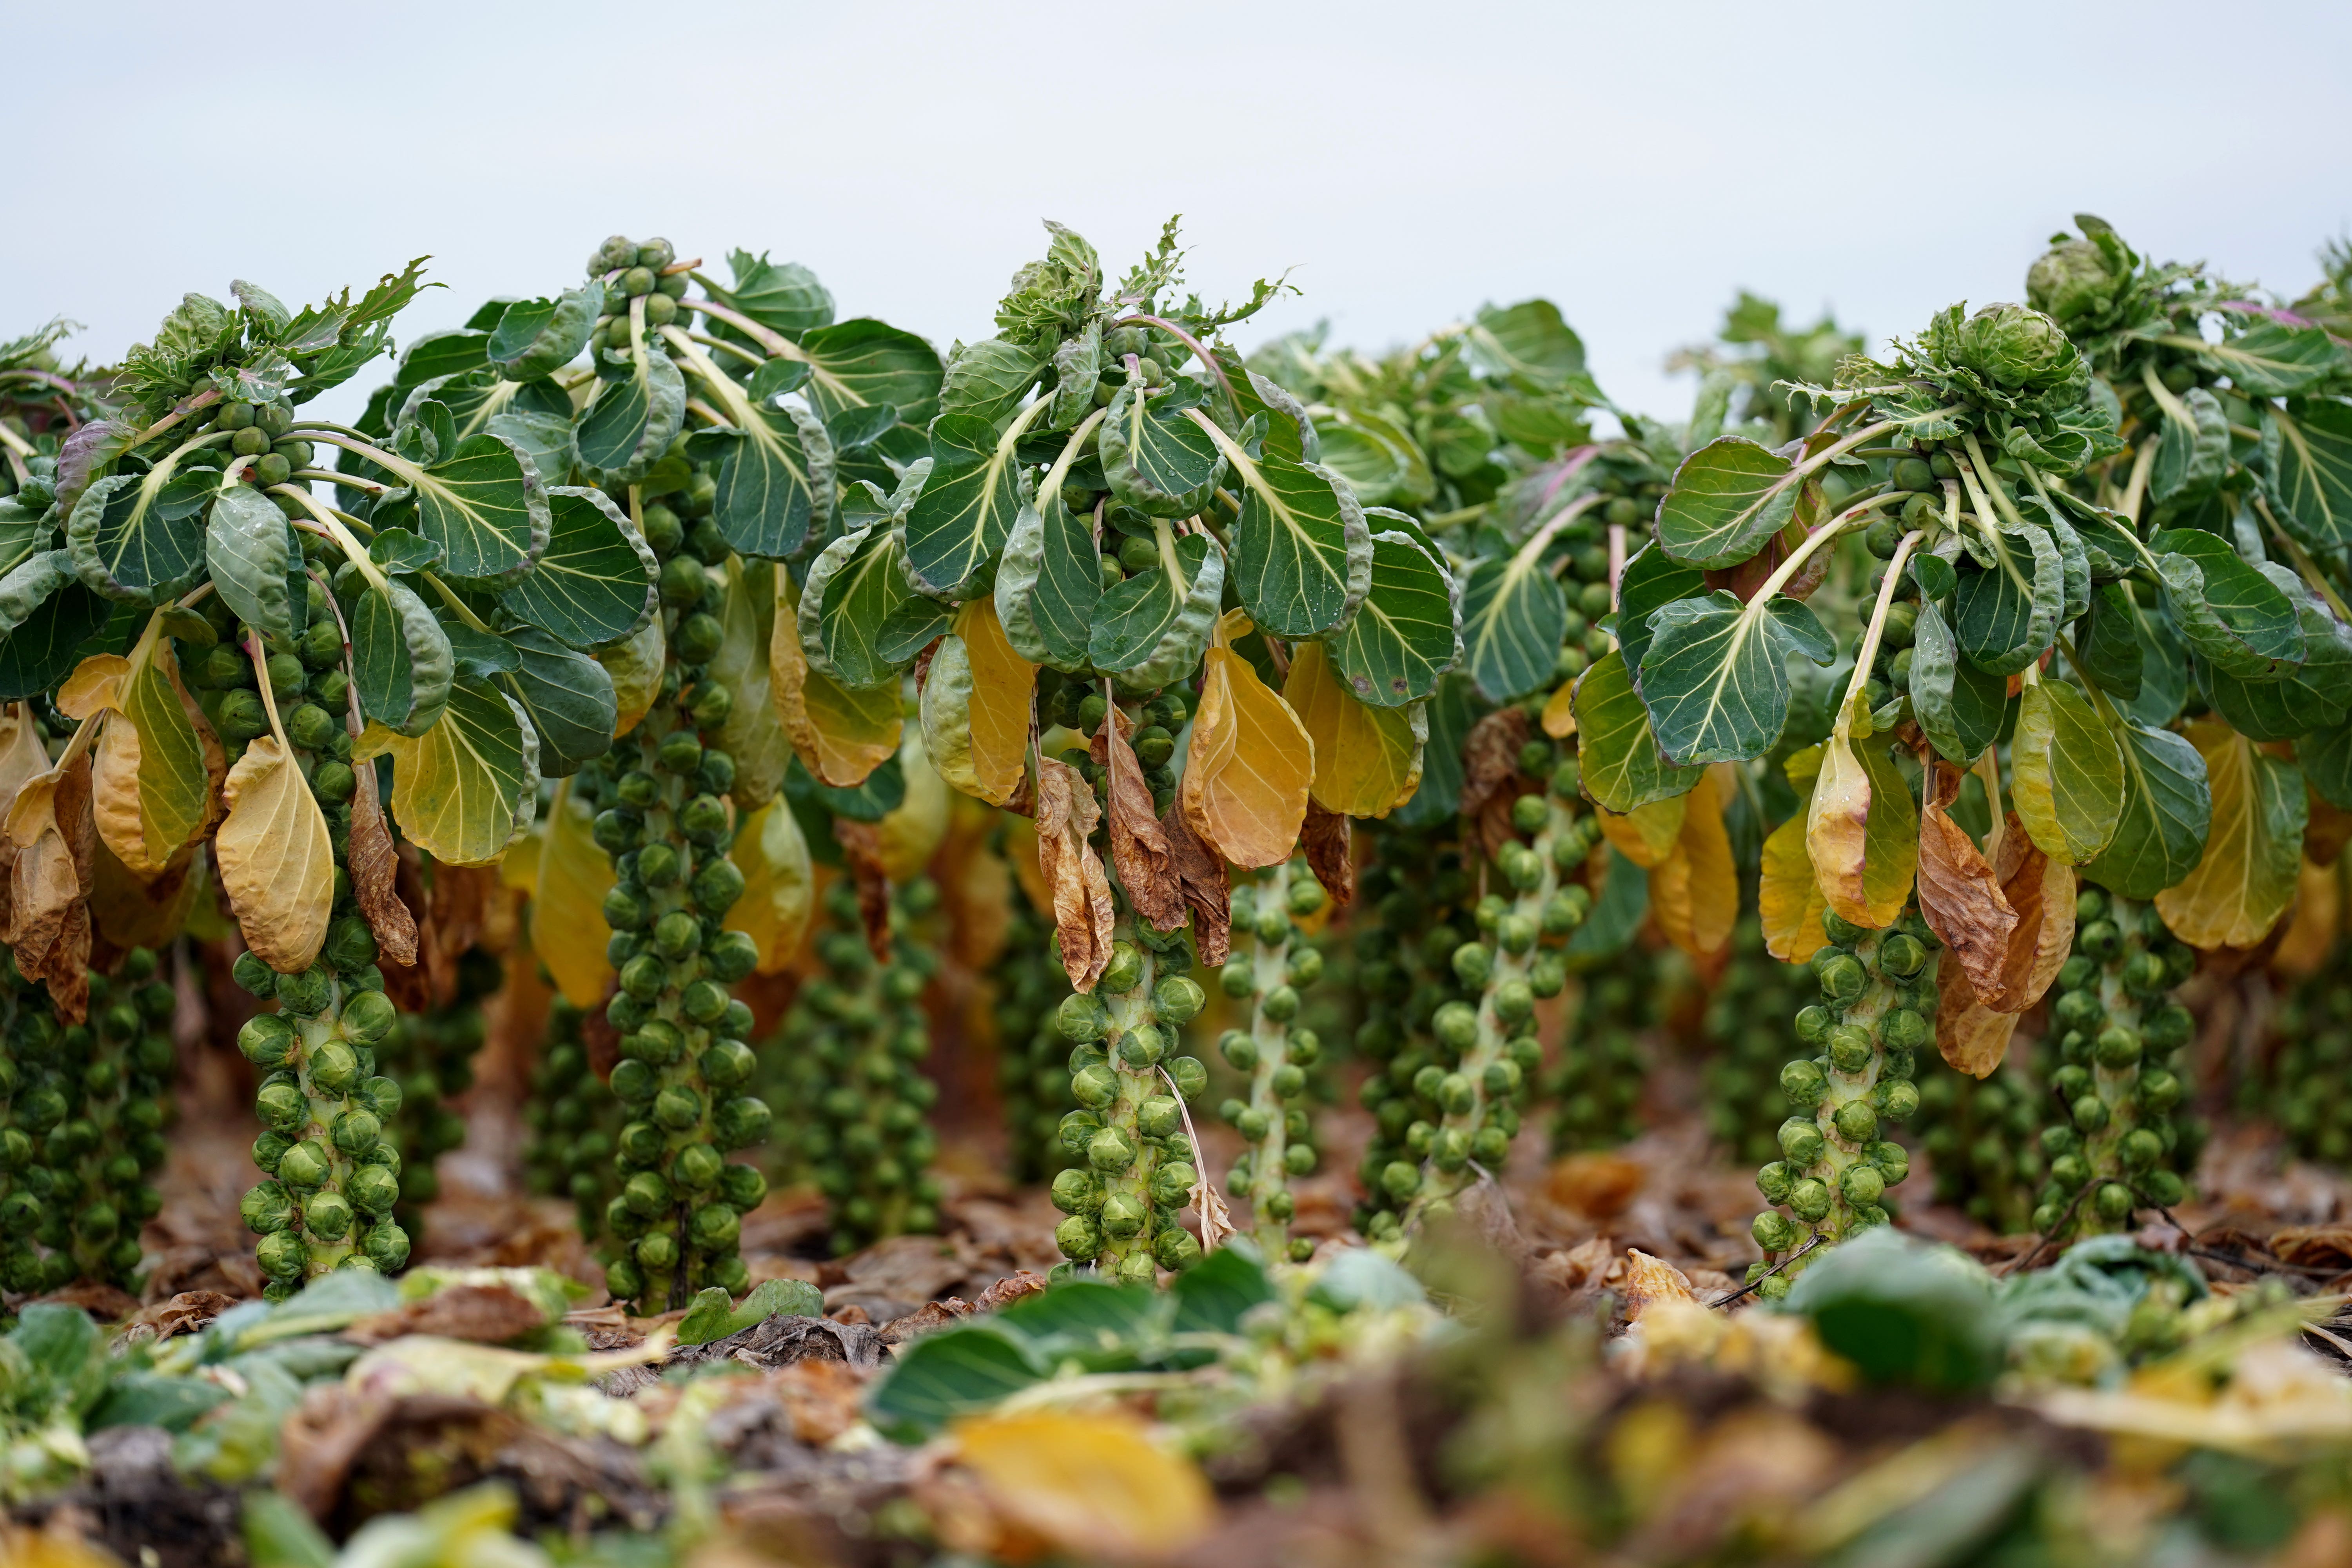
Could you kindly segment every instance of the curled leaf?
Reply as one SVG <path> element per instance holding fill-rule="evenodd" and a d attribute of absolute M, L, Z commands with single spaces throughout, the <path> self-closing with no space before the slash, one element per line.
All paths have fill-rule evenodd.
<path fill-rule="evenodd" d="M 1248 619 L 1236 610 L 1219 622 L 1204 658 L 1201 701 L 1192 723 L 1179 799 L 1194 829 L 1232 864 L 1255 868 L 1273 866 L 1289 858 L 1303 821 L 1315 767 L 1313 742 L 1297 717 L 1231 647 L 1232 640 L 1248 630 Z"/>
<path fill-rule="evenodd" d="M 1932 782 L 1921 816 L 1917 887 L 1920 913 L 1967 976 L 1974 997 L 1990 1001 L 2002 993 L 2002 975 L 2019 920 L 2003 893 L 1994 870 L 1966 830 L 1950 817 L 1946 807 L 1959 791 L 1961 771 L 1938 757 L 1929 761 Z"/>
<path fill-rule="evenodd" d="M 1301 846 L 1311 870 L 1330 899 L 1334 912 L 1344 911 L 1353 900 L 1356 889 L 1355 867 L 1351 852 L 1349 816 L 1328 810 L 1311 799 L 1301 832 Z"/>
<path fill-rule="evenodd" d="M 355 769 L 347 852 L 347 868 L 356 902 L 385 957 L 395 965 L 413 966 L 416 963 L 418 930 L 415 916 L 394 889 L 398 857 L 381 806 L 377 769 L 372 763 L 362 762 Z"/>
<path fill-rule="evenodd" d="M 1392 708 L 1374 707 L 1359 700 L 1336 672 L 1323 643 L 1309 640 L 1295 645 L 1282 696 L 1307 731 L 1314 748 L 1315 772 L 1310 789 L 1310 817 L 1316 809 L 1356 816 L 1381 817 L 1412 797 L 1419 785 L 1427 729 L 1424 702 Z"/>
<path fill-rule="evenodd" d="M 1108 810 L 1112 864 L 1120 884 L 1138 914 L 1156 929 L 1168 931 L 1184 923 L 1185 905 L 1171 845 L 1153 811 L 1152 793 L 1143 781 L 1141 764 L 1119 727 L 1123 718 L 1115 708 L 1108 710 L 1091 744 L 1092 755 L 1108 771 Z"/>
<path fill-rule="evenodd" d="M 2209 718 L 2189 726 L 2188 738 L 2204 758 L 2211 797 L 2210 826 L 2199 864 L 2181 882 L 2155 895 L 2158 910 L 2175 936 L 2197 948 L 2251 947 L 2263 941 L 2291 904 L 2299 880 L 2302 842 L 2307 820 L 2307 791 L 2297 765 L 2266 753 L 2224 723 Z"/>
<path fill-rule="evenodd" d="M 1035 816 L 1039 867 L 1049 890 L 1064 966 L 1076 991 L 1090 993 L 1110 961 L 1115 910 L 1108 878 L 1089 838 L 1101 816 L 1092 792 L 1074 768 L 1055 759 L 1038 759 L 1038 800 Z"/>
<path fill-rule="evenodd" d="M 941 640 L 922 689 L 921 711 L 927 749 L 943 777 L 958 790 L 995 805 L 1006 805 L 1024 783 L 1035 666 L 1021 657 L 1007 639 L 992 598 L 970 600 L 958 613 L 951 633 Z"/>
<path fill-rule="evenodd" d="M 1631 862 L 1646 870 L 1658 868 L 1671 857 L 1679 842 L 1689 808 L 1690 792 L 1661 800 L 1650 802 L 1624 815 L 1596 806 L 1596 815 L 1605 837 Z"/>
<path fill-rule="evenodd" d="M 26 781 L 17 791 L 5 818 L 5 837 L 12 854 L 7 925 L 0 936 L 14 951 L 18 969 L 27 980 L 46 981 L 58 1011 L 69 1023 L 79 1023 L 86 1015 L 91 928 L 84 893 L 91 884 L 97 844 L 88 756 L 83 753 Z"/>
<path fill-rule="evenodd" d="M 614 733 L 617 738 L 631 732 L 651 707 L 659 693 L 666 652 L 666 640 L 661 619 L 657 615 L 632 635 L 598 649 L 595 657 L 613 679 L 617 711 Z"/>
<path fill-rule="evenodd" d="M 1759 902 L 1767 951 L 1782 963 L 1806 963 L 1828 941 L 1821 920 L 1828 906 L 1816 879 L 1806 839 L 1806 816 L 1801 810 L 1782 822 L 1767 837 L 1762 847 Z"/>
<path fill-rule="evenodd" d="M 1202 962 L 1213 967 L 1224 964 L 1230 954 L 1230 881 L 1223 860 L 1193 830 L 1179 802 L 1172 802 L 1160 821 L 1171 850 L 1171 861 L 1185 902 L 1191 911 L 1194 942 Z M 1310 804 L 1307 819 L 1311 832 L 1317 809 Z"/>
<path fill-rule="evenodd" d="M 1672 850 L 1649 874 L 1650 906 L 1662 931 L 1682 951 L 1699 960 L 1722 952 L 1729 942 L 1739 908 L 1738 884 L 1717 781 L 1710 772 L 1682 799 L 1688 804 Z"/>
<path fill-rule="evenodd" d="M 225 789 L 229 809 L 216 834 L 215 846 L 223 884 L 248 948 L 279 973 L 306 971 L 322 948 L 331 914 L 333 856 L 325 818 L 299 769 L 274 734 L 255 739 L 228 774 Z"/>
<path fill-rule="evenodd" d="M 820 782 L 836 788 L 855 788 L 898 750 L 903 722 L 898 689 L 895 682 L 863 690 L 851 689 L 808 666 L 790 605 L 780 599 L 770 646 L 772 693 L 784 732 L 804 764 Z"/>

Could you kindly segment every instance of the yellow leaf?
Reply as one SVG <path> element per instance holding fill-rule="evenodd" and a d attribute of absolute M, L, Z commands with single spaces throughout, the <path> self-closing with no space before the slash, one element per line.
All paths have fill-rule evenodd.
<path fill-rule="evenodd" d="M 936 771 L 929 765 L 919 731 L 908 731 L 898 753 L 906 789 L 902 802 L 877 823 L 878 852 L 886 876 L 894 883 L 903 883 L 921 874 L 944 838 L 949 822 L 950 793 Z"/>
<path fill-rule="evenodd" d="M 773 563 L 730 557 L 727 563 L 721 607 L 722 642 L 707 665 L 709 677 L 726 687 L 734 700 L 718 732 L 717 745 L 735 759 L 736 772 L 729 797 L 744 812 L 764 805 L 781 785 L 789 758 L 772 698 L 769 647 L 772 637 L 776 601 L 772 580 L 779 571 Z"/>
<path fill-rule="evenodd" d="M 855 788 L 898 749 L 903 721 L 898 689 L 894 683 L 869 689 L 848 689 L 823 672 L 810 668 L 801 647 L 789 574 L 780 574 L 780 597 L 769 649 L 772 696 L 783 731 L 803 763 L 821 782 L 840 788 Z"/>
<path fill-rule="evenodd" d="M 1878 930 L 1894 923 L 1910 897 L 1918 850 L 1918 805 L 1880 741 L 1867 741 L 1857 750 L 1842 726 L 1827 743 L 1808 809 L 1806 840 L 1818 884 L 1829 908 L 1853 924 Z"/>
<path fill-rule="evenodd" d="M 2125 799 L 2125 768 L 2113 733 L 2081 692 L 2062 681 L 2042 680 L 2021 689 L 2011 746 L 2012 795 L 2015 810 L 2035 844 L 2053 859 L 2071 866 L 2086 864 L 2097 858 L 2116 835 Z"/>
<path fill-rule="evenodd" d="M 125 868 L 141 877 L 161 876 L 180 850 L 199 835 L 213 813 L 211 758 L 180 688 L 171 641 L 161 635 L 160 618 L 152 621 L 123 667 L 95 684 L 107 687 L 108 710 L 93 758 L 93 805 L 99 836 Z M 84 671 L 100 661 L 85 660 Z"/>
<path fill-rule="evenodd" d="M 25 783 L 49 769 L 52 764 L 38 735 L 28 703 L 0 704 L 0 822 L 4 822 L 10 804 Z"/>
<path fill-rule="evenodd" d="M 1361 701 L 1334 672 L 1323 644 L 1318 640 L 1295 643 L 1282 699 L 1299 720 L 1311 742 L 1315 767 L 1310 794 L 1325 810 L 1355 817 L 1381 817 L 1412 797 L 1418 786 L 1427 728 L 1424 704 L 1415 703 L 1401 708 L 1375 708 Z"/>
<path fill-rule="evenodd" d="M 1565 739 L 1577 733 L 1577 724 L 1574 710 L 1575 682 L 1571 680 L 1562 684 L 1547 701 L 1540 716 L 1540 726 L 1546 734 L 1555 739 Z"/>
<path fill-rule="evenodd" d="M 1127 1415 L 1040 1412 L 973 1418 L 953 1427 L 961 1463 L 977 1477 L 991 1502 L 1007 1521 L 1047 1541 L 1071 1560 L 1163 1558 L 1181 1551 L 1207 1531 L 1215 1516 L 1208 1483 L 1194 1466 L 1154 1445 L 1141 1424 Z"/>
<path fill-rule="evenodd" d="M 99 931 L 118 948 L 163 947 L 179 935 L 205 879 L 196 863 L 199 845 L 185 846 L 161 874 L 150 879 L 133 874 L 100 839 L 93 861 L 93 885 L 88 895 L 92 920 Z"/>
<path fill-rule="evenodd" d="M 1690 802 L 1689 792 L 1642 805 L 1628 814 L 1616 814 L 1596 805 L 1596 814 L 1607 840 L 1637 867 L 1651 870 L 1664 864 L 1679 841 Z"/>
<path fill-rule="evenodd" d="M 631 732 L 658 698 L 667 650 L 662 618 L 658 614 L 634 636 L 598 650 L 595 656 L 613 679 L 617 709 L 615 736 L 625 736 Z"/>
<path fill-rule="evenodd" d="M 130 658 L 121 655 L 101 654 L 86 657 L 58 690 L 54 705 L 67 717 L 80 721 L 104 710 L 121 709 L 121 687 L 130 672 Z"/>
<path fill-rule="evenodd" d="M 1806 842 L 1804 815 L 1798 812 L 1785 820 L 1763 841 L 1759 883 L 1759 912 L 1768 952 L 1785 963 L 1806 963 L 1828 941 L 1821 920 L 1828 906 L 1817 882 Z"/>
<path fill-rule="evenodd" d="M 1649 876 L 1652 909 L 1667 938 L 1689 955 L 1698 959 L 1721 952 L 1729 941 L 1739 904 L 1738 878 L 1723 816 L 1718 781 L 1712 768 L 1684 798 L 1689 803 L 1674 850 Z"/>
<path fill-rule="evenodd" d="M 1013 798 L 1024 779 L 1035 668 L 1014 651 L 1003 633 L 992 599 L 984 596 L 965 603 L 934 657 L 923 689 L 921 707 L 925 744 L 941 776 L 961 793 L 1000 806 Z"/>
<path fill-rule="evenodd" d="M 325 818 L 299 769 L 273 734 L 255 739 L 228 774 L 225 789 L 229 809 L 215 837 L 222 880 L 248 948 L 281 974 L 308 969 L 323 945 L 332 909 L 334 859 Z"/>
<path fill-rule="evenodd" d="M 615 881 L 609 855 L 593 840 L 593 810 L 586 802 L 572 798 L 568 779 L 560 782 L 549 810 L 538 855 L 530 916 L 532 946 L 567 1002 L 585 1009 L 601 1005 L 612 971 L 605 953 L 610 932 L 602 913 L 603 900 Z"/>
<path fill-rule="evenodd" d="M 758 973 L 772 975 L 788 967 L 800 950 L 814 901 L 812 855 L 796 817 L 783 796 L 776 795 L 750 816 L 736 839 L 730 857 L 746 879 L 743 895 L 726 915 L 725 927 L 751 935 L 759 950 Z"/>
<path fill-rule="evenodd" d="M 2300 981 L 2318 973 L 2333 948 L 2340 927 L 2342 900 L 2341 879 L 2334 865 L 2319 866 L 2305 860 L 2301 868 L 2297 895 L 2289 924 L 2269 962 L 2272 971 Z"/>
<path fill-rule="evenodd" d="M 2262 941 L 2293 900 L 2300 878 L 2302 839 L 2307 818 L 2306 795 L 2298 769 L 2261 751 L 2225 723 L 2210 719 L 2189 725 L 2186 736 L 2205 759 L 2211 798 L 2210 827 L 2200 863 L 2180 883 L 2158 894 L 2155 902 L 2168 929 L 2182 941 L 2200 949 L 2253 946 Z"/>
<path fill-rule="evenodd" d="M 462 866 L 492 866 L 530 826 L 537 805 L 535 778 L 527 779 L 533 791 L 527 798 L 507 787 L 518 775 L 500 771 L 509 759 L 490 753 L 478 731 L 461 719 L 460 702 L 470 700 L 481 705 L 475 711 L 495 714 L 488 703 L 505 700 L 503 693 L 485 688 L 482 693 L 468 693 L 461 684 L 442 719 L 421 737 L 406 738 L 371 720 L 353 747 L 354 764 L 388 753 L 394 759 L 392 814 L 403 836 L 443 862 Z"/>
<path fill-rule="evenodd" d="M 1229 646 L 1248 622 L 1241 611 L 1233 611 L 1221 622 L 1204 656 L 1201 702 L 1193 720 L 1181 793 L 1181 808 L 1195 832 L 1232 864 L 1255 868 L 1286 862 L 1297 841 L 1315 771 L 1314 743 L 1297 715 Z"/>

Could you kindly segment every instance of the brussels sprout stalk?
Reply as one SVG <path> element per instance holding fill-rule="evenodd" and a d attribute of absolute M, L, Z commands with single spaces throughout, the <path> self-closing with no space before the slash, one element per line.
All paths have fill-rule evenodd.
<path fill-rule="evenodd" d="M 1229 1031 L 1219 1043 L 1229 1063 L 1251 1074 L 1247 1105 L 1236 1100 L 1222 1108 L 1252 1145 L 1228 1183 L 1252 1204 L 1255 1238 L 1266 1257 L 1305 1260 L 1313 1244 L 1288 1237 L 1288 1222 L 1296 1212 L 1287 1179 L 1313 1172 L 1317 1159 L 1305 1109 L 1306 1071 L 1319 1056 L 1319 1041 L 1312 1030 L 1292 1028 L 1299 1007 L 1298 989 L 1321 974 L 1321 954 L 1298 942 L 1292 916 L 1316 913 L 1326 900 L 1321 888 L 1298 862 L 1286 862 L 1234 891 L 1234 922 L 1253 933 L 1249 961 L 1228 965 L 1224 985 L 1234 1000 L 1250 999 L 1252 1010 L 1249 1032 Z"/>

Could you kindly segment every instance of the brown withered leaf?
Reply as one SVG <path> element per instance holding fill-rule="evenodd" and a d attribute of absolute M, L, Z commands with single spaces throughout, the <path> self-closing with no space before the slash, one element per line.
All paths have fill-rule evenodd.
<path fill-rule="evenodd" d="M 486 1343 L 498 1343 L 544 1327 L 547 1321 L 541 1309 L 509 1287 L 500 1285 L 458 1284 L 430 1296 L 360 1320 L 344 1331 L 345 1337 L 362 1344 L 379 1345 L 412 1333 Z"/>
<path fill-rule="evenodd" d="M 1964 971 L 1957 964 L 1938 964 L 1937 976 L 1939 998 L 1937 1023 L 1937 1044 L 1944 1060 L 1955 1069 L 1982 1079 L 1998 1068 L 2004 1058 L 2019 1021 L 2019 1014 L 1995 1012 L 1978 1001 Z"/>
<path fill-rule="evenodd" d="M 1108 713 L 1089 749 L 1096 762 L 1108 769 L 1108 811 L 1112 860 L 1119 883 L 1139 915 L 1159 931 L 1170 931 L 1184 922 L 1185 900 L 1167 834 L 1154 813 L 1150 789 L 1143 783 L 1141 764 L 1123 732 L 1125 717 L 1114 707 Z"/>
<path fill-rule="evenodd" d="M 1194 942 L 1202 963 L 1221 967 L 1230 958 L 1230 879 L 1223 859 L 1192 828 L 1179 801 L 1174 801 L 1160 821 L 1171 850 L 1173 867 L 1186 905 L 1191 909 Z M 1308 819 L 1311 823 L 1316 809 L 1310 803 Z"/>
<path fill-rule="evenodd" d="M 80 1024 L 86 1017 L 91 929 L 85 891 L 92 883 L 97 840 L 89 757 L 85 749 L 66 763 L 26 781 L 18 791 L 6 817 L 5 837 L 16 853 L 11 869 L 10 925 L 0 936 L 14 949 L 18 968 L 27 980 L 45 980 L 60 1016 L 68 1024 Z"/>
<path fill-rule="evenodd" d="M 1492 855 L 1516 835 L 1510 821 L 1520 751 L 1528 739 L 1528 716 L 1517 706 L 1501 709 L 1482 718 L 1471 730 L 1464 747 L 1464 781 L 1459 798 L 1459 815 L 1471 827 L 1483 855 Z"/>
<path fill-rule="evenodd" d="M 1687 1276 L 1674 1266 L 1631 1247 L 1605 1275 L 1603 1283 L 1618 1296 L 1621 1312 L 1628 1321 L 1637 1320 L 1651 1307 L 1666 1300 L 1692 1301 L 1697 1299 Z"/>
<path fill-rule="evenodd" d="M 354 768 L 355 789 L 351 806 L 347 865 L 354 897 L 386 960 L 394 964 L 412 965 L 417 962 L 418 930 L 415 916 L 395 891 L 397 855 L 380 805 L 376 769 L 371 762 Z"/>
<path fill-rule="evenodd" d="M 1346 816 L 1327 810 L 1310 798 L 1302 827 L 1301 845 L 1311 870 L 1330 899 L 1334 913 L 1345 910 L 1351 903 L 1356 890 L 1356 870 L 1352 857 L 1349 820 Z"/>
<path fill-rule="evenodd" d="M 890 900 L 887 878 L 884 869 L 878 825 L 836 816 L 833 826 L 835 837 L 842 847 L 855 884 L 868 947 L 879 964 L 888 965 L 892 958 L 889 927 Z"/>
<path fill-rule="evenodd" d="M 1038 759 L 1038 797 L 1035 819 L 1040 868 L 1052 893 L 1053 909 L 1065 969 L 1076 991 L 1091 993 L 1111 958 L 1115 910 L 1107 875 L 1089 838 L 1101 816 L 1090 788 L 1073 767 L 1056 759 Z"/>
<path fill-rule="evenodd" d="M 1967 831 L 1949 816 L 1948 807 L 1958 795 L 1963 773 L 1942 758 L 1929 758 L 1930 782 L 1921 817 L 1916 889 L 1921 916 L 1948 949 L 1948 963 L 1954 962 L 1965 974 L 1973 997 L 1995 1006 L 2009 994 L 2004 980 L 2020 917 L 2004 894 L 1999 878 Z"/>
<path fill-rule="evenodd" d="M 1994 869 L 2001 879 L 2004 897 L 2019 917 L 2003 972 L 2000 995 L 1987 1001 L 2000 1010 L 2021 1013 L 2042 998 L 2072 950 L 2078 878 L 2073 867 L 2052 861 L 2032 845 L 2015 812 L 2009 812 Z"/>

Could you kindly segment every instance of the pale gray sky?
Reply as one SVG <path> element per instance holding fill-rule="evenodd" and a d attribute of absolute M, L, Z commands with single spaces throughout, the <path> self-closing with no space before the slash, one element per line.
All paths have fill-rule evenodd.
<path fill-rule="evenodd" d="M 1806 318 L 1824 304 L 1883 339 L 1951 300 L 2013 298 L 2040 244 L 2076 209 L 2101 213 L 2140 247 L 2294 292 L 2314 278 L 2313 249 L 2352 219 L 2352 6 L 2337 4 L 1613 5 L 1200 3 L 1185 5 L 57 5 L 0 0 L 13 136 L 0 336 L 60 312 L 86 323 L 85 352 L 114 357 L 185 291 L 249 276 L 293 303 L 426 253 L 448 289 L 410 308 L 402 335 L 457 322 L 483 298 L 566 287 L 606 233 L 662 234 L 716 262 L 735 246 L 807 262 L 848 314 L 877 314 L 939 342 L 985 334 L 1005 278 L 1041 248 L 1040 216 L 1073 224 L 1121 268 L 1181 209 L 1201 291 L 1213 299 L 1289 266 L 1305 295 L 1266 313 L 1265 331 L 1331 320 L 1339 339 L 1378 349 L 1493 301 L 1549 294 L 1584 336 L 1600 380 L 1629 406 L 1676 415 L 1689 386 L 1661 369 L 1675 345 L 1706 337 L 1737 288 L 1754 288 Z"/>

